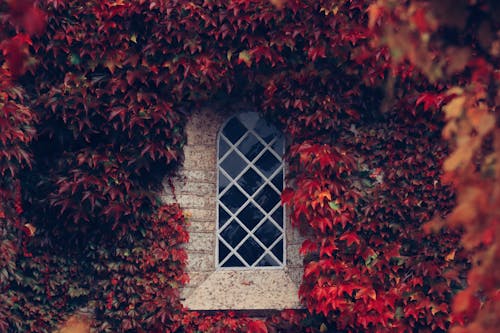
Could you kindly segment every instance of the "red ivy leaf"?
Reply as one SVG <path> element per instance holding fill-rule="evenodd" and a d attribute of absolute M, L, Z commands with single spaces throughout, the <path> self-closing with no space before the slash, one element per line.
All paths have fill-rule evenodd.
<path fill-rule="evenodd" d="M 248 333 L 268 333 L 267 327 L 263 321 L 250 321 L 247 326 L 248 328 Z"/>
<path fill-rule="evenodd" d="M 417 98 L 416 104 L 417 106 L 421 104 L 423 104 L 423 108 L 425 112 L 426 111 L 432 108 L 436 109 L 440 108 L 444 101 L 445 101 L 445 97 L 441 94 L 431 93 L 422 93 L 418 99 Z"/>
<path fill-rule="evenodd" d="M 347 244 L 347 246 L 349 246 L 353 244 L 360 244 L 360 240 L 356 233 L 354 232 L 346 232 L 338 239 L 343 240 L 345 240 Z"/>
<path fill-rule="evenodd" d="M 300 254 L 302 255 L 306 255 L 309 253 L 311 253 L 317 251 L 318 247 L 318 245 L 317 243 L 310 240 L 305 240 L 302 245 L 299 251 Z"/>

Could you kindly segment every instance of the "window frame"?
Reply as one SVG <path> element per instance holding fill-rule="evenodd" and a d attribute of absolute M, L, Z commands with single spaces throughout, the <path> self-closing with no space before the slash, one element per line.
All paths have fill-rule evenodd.
<path fill-rule="evenodd" d="M 240 118 L 241 114 L 250 114 L 257 117 L 256 124 L 261 120 L 265 120 L 257 111 L 242 111 L 230 115 L 223 121 L 217 132 L 216 139 L 216 178 L 215 245 L 215 271 L 261 270 L 284 270 L 287 266 L 287 220 L 286 207 L 280 203 L 275 205 L 271 210 L 267 211 L 254 200 L 255 196 L 268 185 L 281 196 L 285 183 L 286 164 L 283 157 L 286 149 L 286 141 L 284 135 L 274 124 L 267 122 L 274 133 L 274 138 L 268 142 L 253 128 L 249 130 Z M 274 220 L 272 216 L 278 209 L 282 209 L 282 226 L 278 229 L 281 233 L 274 242 L 267 246 L 251 231 L 255 231 L 266 222 L 266 218 L 271 217 L 273 226 L 278 227 L 279 222 Z M 244 224 L 237 221 L 237 215 L 251 203 L 257 207 L 264 215 L 256 225 L 250 230 Z M 257 239 L 259 246 L 265 250 L 251 265 L 236 251 L 250 238 Z M 246 198 L 245 202 L 233 213 L 229 208 L 220 207 L 222 197 L 234 185 Z M 248 135 L 248 133 L 254 135 L 263 146 L 251 162 L 237 147 Z M 247 233 L 235 247 L 231 246 L 220 234 L 233 220 Z M 253 169 L 264 181 L 253 193 L 249 193 L 238 184 L 239 180 L 249 169 Z M 246 130 L 240 138 L 233 144 L 229 138 L 222 138 L 224 129 L 233 118 L 237 118 L 242 123 Z M 255 164 L 268 150 L 280 162 L 280 166 L 268 177 Z M 244 166 L 234 179 L 220 164 L 233 152 L 245 162 Z M 271 257 L 280 264 L 272 266 L 256 266 L 258 262 L 264 258 L 267 254 L 271 254 Z M 246 266 L 223 267 L 222 265 L 230 259 L 233 255 Z M 221 228 L 219 224 L 219 209 L 224 209 L 230 216 L 228 220 Z M 221 262 L 219 259 L 219 244 L 221 240 L 230 251 Z M 219 192 L 219 173 L 224 172 L 230 182 Z M 272 249 L 282 240 L 282 260 L 273 254 Z M 280 191 L 271 181 L 282 172 L 282 190 Z M 223 139 L 228 147 L 223 156 L 220 156 L 220 143 Z M 282 143 L 278 148 L 282 151 L 276 151 L 271 145 L 282 136 Z"/>

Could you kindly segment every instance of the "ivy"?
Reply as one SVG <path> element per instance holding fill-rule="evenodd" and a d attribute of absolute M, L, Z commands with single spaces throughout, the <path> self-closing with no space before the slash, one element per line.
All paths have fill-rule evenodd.
<path fill-rule="evenodd" d="M 227 332 L 442 331 L 474 320 L 481 301 L 495 298 L 495 282 L 477 267 L 491 267 L 495 238 L 494 206 L 483 205 L 485 196 L 496 198 L 495 140 L 492 135 L 497 126 L 491 109 L 495 99 L 497 57 L 495 39 L 481 40 L 473 18 L 463 25 L 459 14 L 450 22 L 438 14 L 441 7 L 413 0 L 398 4 L 386 0 L 193 1 L 87 1 L 1 1 L 0 149 L 0 331 L 49 332 L 82 307 L 93 310 L 97 332 Z M 229 312 L 210 314 L 186 311 L 180 303 L 179 290 L 187 281 L 185 244 L 188 240 L 185 215 L 176 204 L 163 204 L 159 197 L 164 182 L 182 163 L 185 124 L 191 111 L 204 104 L 237 101 L 255 107 L 284 130 L 290 141 L 286 156 L 289 165 L 288 186 L 281 198 L 290 208 L 291 223 L 308 237 L 301 247 L 305 267 L 300 295 L 305 311 L 283 311 L 262 321 Z M 497 30 L 493 15 L 488 16 L 489 1 L 480 1 L 461 9 L 487 16 L 488 30 Z M 441 23 L 463 33 L 454 48 L 433 43 L 452 31 L 438 28 Z M 449 222 L 445 228 L 432 221 L 447 217 Z M 473 41 L 478 57 L 464 46 Z M 474 224 L 475 218 L 488 223 Z M 440 49 L 442 58 L 432 54 Z"/>

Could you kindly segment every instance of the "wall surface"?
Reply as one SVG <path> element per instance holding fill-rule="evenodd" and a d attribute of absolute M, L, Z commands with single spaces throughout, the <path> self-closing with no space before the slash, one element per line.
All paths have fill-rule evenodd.
<path fill-rule="evenodd" d="M 298 289 L 302 276 L 302 260 L 298 252 L 302 239 L 297 230 L 291 228 L 288 217 L 285 228 L 286 248 L 286 267 L 278 269 L 260 269 L 216 270 L 216 219 L 217 197 L 217 133 L 225 121 L 239 111 L 250 111 L 246 110 L 217 111 L 207 107 L 193 113 L 186 127 L 187 143 L 184 149 L 185 157 L 184 163 L 177 177 L 172 181 L 173 187 L 166 180 L 163 198 L 165 202 L 177 201 L 189 216 L 190 225 L 188 229 L 191 238 L 187 245 L 188 259 L 187 271 L 190 277 L 190 282 L 182 291 L 183 304 L 191 309 L 202 310 L 235 309 L 280 309 L 301 307 L 298 298 Z"/>

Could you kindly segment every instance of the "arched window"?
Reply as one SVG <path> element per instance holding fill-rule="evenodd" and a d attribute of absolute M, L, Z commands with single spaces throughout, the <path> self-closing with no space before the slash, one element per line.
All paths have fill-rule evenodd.
<path fill-rule="evenodd" d="M 218 135 L 218 152 L 217 167 L 218 171 L 217 220 L 217 268 L 252 267 L 284 267 L 285 261 L 284 212 L 279 200 L 284 184 L 284 173 L 282 156 L 284 152 L 284 139 L 280 132 L 254 112 L 246 112 L 230 118 L 224 125 Z"/>

